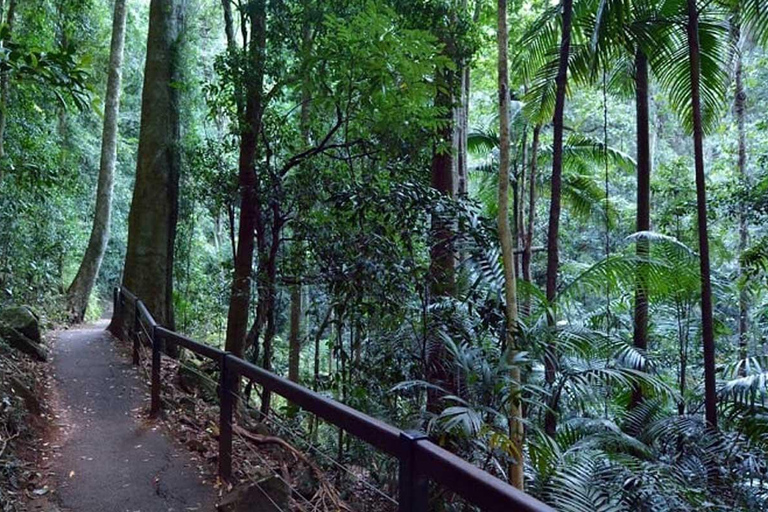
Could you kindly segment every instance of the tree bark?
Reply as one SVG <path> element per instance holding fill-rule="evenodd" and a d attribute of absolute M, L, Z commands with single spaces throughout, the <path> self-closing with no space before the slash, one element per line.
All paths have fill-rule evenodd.
<path fill-rule="evenodd" d="M 695 160 L 695 169 L 701 284 L 701 305 L 704 366 L 705 408 L 705 418 L 710 427 L 717 428 L 717 413 L 715 359 L 715 345 L 710 266 L 708 235 L 706 184 L 703 151 L 703 132 L 700 91 L 700 51 L 698 29 L 698 12 L 695 0 L 687 0 L 688 21 L 687 25 L 693 118 L 693 129 Z"/>
<path fill-rule="evenodd" d="M 440 140 L 434 144 L 431 168 L 431 187 L 447 198 L 452 198 L 454 194 L 454 146 L 453 92 L 456 76 L 452 70 L 444 70 L 439 73 L 438 81 L 440 85 L 435 100 L 435 106 L 444 108 L 447 112 L 445 125 L 439 132 Z M 452 242 L 453 234 L 450 222 L 433 214 L 431 231 L 430 266 L 429 272 L 431 297 L 436 298 L 453 296 L 455 292 L 455 255 Z M 451 392 L 454 386 L 446 349 L 440 341 L 431 345 L 427 353 L 427 381 Z M 441 393 L 431 387 L 427 392 L 427 408 L 432 412 L 438 412 Z M 449 147 L 441 149 L 441 145 Z M 449 56 L 450 50 L 445 50 Z"/>
<path fill-rule="evenodd" d="M 266 0 L 259 0 L 252 3 L 249 13 L 252 25 L 251 36 L 248 49 L 248 62 L 246 72 L 246 93 L 245 118 L 242 123 L 238 171 L 241 205 L 236 259 L 228 313 L 227 332 L 225 349 L 242 358 L 244 354 L 251 295 L 252 265 L 255 245 L 254 238 L 259 210 L 257 185 L 256 164 L 258 144 L 258 136 L 261 130 L 264 77 L 264 55 L 266 47 Z"/>
<path fill-rule="evenodd" d="M 522 277 L 524 281 L 530 284 L 532 281 L 531 266 L 532 258 L 532 246 L 535 226 L 536 210 L 536 198 L 537 160 L 540 137 L 541 125 L 536 125 L 533 130 L 533 138 L 531 148 L 529 179 L 527 228 L 525 234 L 522 259 Z M 531 299 L 530 294 L 526 294 L 523 309 L 526 316 L 531 314 Z"/>
<path fill-rule="evenodd" d="M 288 379 L 299 384 L 300 367 L 301 339 L 302 291 L 300 286 L 296 285 L 291 288 L 290 326 L 289 339 L 289 368 Z"/>
<path fill-rule="evenodd" d="M 289 340 L 289 380 L 299 383 L 300 368 L 303 289 L 299 279 L 296 284 L 292 285 L 290 291 L 290 317 Z M 309 78 L 310 74 L 308 65 L 312 44 L 310 1 L 304 0 L 303 4 L 304 12 L 304 21 L 302 29 L 302 50 L 304 62 L 302 89 L 300 120 L 300 126 L 305 146 L 309 146 L 310 140 L 309 130 L 311 93 Z M 303 245 L 300 240 L 294 239 L 292 246 L 294 257 L 302 258 Z M 299 211 L 299 218 L 303 212 Z"/>
<path fill-rule="evenodd" d="M 126 22 L 126 0 L 115 0 L 104 121 L 103 128 L 100 166 L 96 197 L 96 204 L 92 230 L 87 248 L 77 274 L 68 291 L 70 319 L 75 322 L 81 322 L 85 315 L 90 295 L 97 278 L 110 235 L 111 211 L 115 168 L 117 152 L 119 111 Z"/>
<path fill-rule="evenodd" d="M 638 50 L 635 60 L 636 110 L 637 153 L 637 206 L 636 231 L 650 231 L 650 186 L 651 164 L 650 155 L 648 75 L 648 60 L 642 50 Z M 650 248 L 648 239 L 639 239 L 636 245 L 636 254 L 640 262 L 636 271 L 635 285 L 634 324 L 633 339 L 635 347 L 643 351 L 647 350 L 648 342 L 648 307 L 646 270 L 643 262 L 648 258 Z M 636 407 L 642 400 L 642 389 L 634 385 L 630 407 Z"/>
<path fill-rule="evenodd" d="M 553 124 L 553 168 L 551 180 L 551 197 L 547 243 L 546 297 L 550 308 L 554 307 L 554 303 L 557 293 L 557 282 L 559 266 L 559 229 L 561 209 L 562 171 L 563 154 L 564 115 L 571 36 L 572 0 L 562 0 L 562 30 L 558 69 L 556 81 L 556 97 Z M 545 356 L 545 375 L 546 381 L 550 387 L 554 382 L 557 365 L 557 359 L 554 343 L 549 341 Z M 545 414 L 545 432 L 550 436 L 555 436 L 557 427 L 557 418 L 554 411 L 548 409 Z M 551 308 L 548 317 L 551 330 L 555 329 L 555 315 Z"/>
<path fill-rule="evenodd" d="M 735 28 L 735 41 L 737 45 L 735 79 L 735 109 L 738 131 L 738 175 L 742 187 L 745 191 L 748 186 L 747 161 L 746 118 L 746 92 L 743 81 L 743 62 L 740 41 L 740 26 Z M 739 295 L 739 357 L 743 362 L 748 356 L 748 324 L 749 304 L 744 270 L 739 262 L 739 272 L 741 289 Z M 748 239 L 747 208 L 743 201 L 739 205 L 739 241 L 738 252 L 740 263 L 742 254 L 747 250 Z M 746 376 L 746 366 L 742 364 L 739 370 L 741 376 Z"/>
<path fill-rule="evenodd" d="M 0 73 L 0 160 L 5 156 L 5 151 L 4 140 L 7 122 L 7 111 L 10 88 L 10 78 L 8 72 Z M 5 22 L 7 26 L 7 32 L 9 39 L 13 29 L 17 0 L 9 0 Z M 2 166 L 0 166 L 0 184 L 2 181 L 3 174 L 2 171 Z M 0 15 L 0 22 L 2 22 L 2 18 Z"/>
<path fill-rule="evenodd" d="M 512 234 L 509 221 L 509 179 L 510 157 L 510 121 L 509 117 L 510 103 L 508 68 L 507 0 L 498 0 L 498 84 L 500 123 L 500 146 L 498 198 L 499 206 L 498 216 L 499 236 L 501 244 L 504 274 L 507 360 L 512 364 L 517 353 L 516 336 L 518 318 L 516 281 Z M 524 472 L 522 411 L 519 400 L 520 368 L 513 364 L 510 376 L 513 388 L 513 396 L 508 405 L 509 436 L 515 447 L 517 460 L 508 467 L 508 476 L 510 484 L 521 490 L 524 490 Z"/>
<path fill-rule="evenodd" d="M 175 84 L 181 79 L 178 58 L 185 0 L 151 0 L 147 50 L 142 101 L 142 109 L 136 180 L 129 218 L 129 232 L 123 284 L 143 300 L 159 324 L 173 328 L 173 267 L 177 217 L 180 156 L 179 92 Z"/>

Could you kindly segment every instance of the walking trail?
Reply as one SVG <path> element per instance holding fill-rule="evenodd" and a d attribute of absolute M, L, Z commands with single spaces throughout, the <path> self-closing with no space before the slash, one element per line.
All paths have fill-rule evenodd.
<path fill-rule="evenodd" d="M 122 353 L 114 337 L 106 331 L 107 320 L 95 324 L 61 332 L 57 336 L 54 351 L 54 409 L 62 428 L 56 442 L 60 447 L 52 466 L 56 473 L 61 506 L 73 512 L 155 512 L 214 511 L 215 493 L 212 487 L 202 482 L 205 476 L 202 462 L 167 438 L 160 426 L 141 418 L 147 393 L 138 371 Z"/>

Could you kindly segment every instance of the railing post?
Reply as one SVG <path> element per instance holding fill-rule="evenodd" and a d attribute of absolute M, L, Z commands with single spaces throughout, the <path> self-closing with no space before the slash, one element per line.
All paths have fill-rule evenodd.
<path fill-rule="evenodd" d="M 136 300 L 134 303 L 134 314 L 133 333 L 132 337 L 133 341 L 133 365 L 139 365 L 140 361 L 139 350 L 139 344 L 140 342 L 139 337 L 140 325 L 139 310 L 139 306 L 140 300 Z"/>
<path fill-rule="evenodd" d="M 113 287 L 113 308 L 112 319 L 114 323 L 119 317 L 119 303 L 120 293 L 118 287 Z"/>
<path fill-rule="evenodd" d="M 155 418 L 159 413 L 161 409 L 161 400 L 160 395 L 161 389 L 161 341 L 157 326 L 153 326 L 152 331 L 152 359 L 151 382 L 151 400 L 150 417 Z"/>
<path fill-rule="evenodd" d="M 401 451 L 399 459 L 399 512 L 428 512 L 429 492 L 428 480 L 417 470 L 416 451 L 417 442 L 428 439 L 425 434 L 418 432 L 404 432 L 400 434 L 401 444 Z"/>
<path fill-rule="evenodd" d="M 222 355 L 220 366 L 220 405 L 219 440 L 218 471 L 220 478 L 225 481 L 230 481 L 232 474 L 232 427 L 234 407 L 234 391 L 235 373 L 228 368 L 228 359 L 232 355 L 228 352 Z"/>

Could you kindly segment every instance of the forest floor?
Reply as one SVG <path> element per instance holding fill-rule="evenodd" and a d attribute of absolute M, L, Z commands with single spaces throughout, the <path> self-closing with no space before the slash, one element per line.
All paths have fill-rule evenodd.
<path fill-rule="evenodd" d="M 114 337 L 105 330 L 107 320 L 58 333 L 54 342 L 53 365 L 54 373 L 51 402 L 57 425 L 51 444 L 56 447 L 52 463 L 60 504 L 66 509 L 81 512 L 128 511 L 153 512 L 213 510 L 216 497 L 215 489 L 203 480 L 210 477 L 205 463 L 167 437 L 160 425 L 142 418 L 147 394 L 138 371 L 123 354 Z"/>

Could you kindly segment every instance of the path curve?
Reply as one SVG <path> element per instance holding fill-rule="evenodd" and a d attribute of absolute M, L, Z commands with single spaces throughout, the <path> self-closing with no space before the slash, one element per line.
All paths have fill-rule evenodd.
<path fill-rule="evenodd" d="M 56 473 L 61 506 L 73 512 L 173 512 L 214 510 L 215 493 L 212 487 L 203 483 L 202 462 L 167 438 L 160 426 L 138 417 L 138 411 L 145 407 L 147 392 L 139 377 L 138 371 L 123 354 L 114 337 L 105 330 L 108 321 L 102 321 L 97 324 L 76 328 L 58 333 L 55 340 L 53 365 L 54 375 L 53 405 L 60 428 L 59 448 L 52 466 Z"/>

